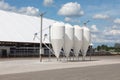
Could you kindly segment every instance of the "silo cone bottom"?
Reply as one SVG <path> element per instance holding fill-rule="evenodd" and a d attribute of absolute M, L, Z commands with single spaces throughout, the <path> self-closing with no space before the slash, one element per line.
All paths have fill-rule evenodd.
<path fill-rule="evenodd" d="M 59 55 L 56 55 L 57 62 L 58 61 L 59 61 L 60 58 Z"/>
<path fill-rule="evenodd" d="M 79 60 L 79 55 L 77 58 L 78 62 Z"/>

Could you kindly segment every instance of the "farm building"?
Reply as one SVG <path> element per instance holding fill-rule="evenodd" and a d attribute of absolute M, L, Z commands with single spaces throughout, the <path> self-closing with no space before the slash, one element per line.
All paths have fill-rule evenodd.
<path fill-rule="evenodd" d="M 39 56 L 39 45 L 40 39 L 39 41 L 40 29 L 40 17 L 31 16 L 19 14 L 17 13 L 11 12 L 0 10 L 0 57 L 7 57 L 11 56 L 15 57 L 20 56 Z M 55 21 L 50 19 L 44 18 L 43 19 L 43 30 L 42 28 L 43 34 L 42 33 L 43 39 L 43 43 L 47 45 L 49 44 L 49 26 L 53 24 L 55 22 L 57 21 Z M 43 49 L 42 51 L 46 54 L 47 54 L 49 50 L 42 44 L 43 45 Z M 34 37 L 37 36 L 37 38 Z M 39 35 L 36 35 L 37 34 Z"/>

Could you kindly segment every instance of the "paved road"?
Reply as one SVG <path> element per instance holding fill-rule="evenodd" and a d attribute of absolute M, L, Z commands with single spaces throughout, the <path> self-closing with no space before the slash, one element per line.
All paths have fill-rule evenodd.
<path fill-rule="evenodd" d="M 36 72 L 22 73 L 14 74 L 2 75 L 0 76 L 0 80 L 120 80 L 120 64 L 115 64 L 113 65 L 96 66 L 88 67 L 76 68 L 62 69 L 52 70 L 40 71 Z"/>

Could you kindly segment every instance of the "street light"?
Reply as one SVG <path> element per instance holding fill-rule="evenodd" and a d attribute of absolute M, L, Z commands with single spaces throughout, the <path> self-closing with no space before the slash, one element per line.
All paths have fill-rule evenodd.
<path fill-rule="evenodd" d="M 83 23 L 86 27 L 86 24 L 90 22 L 90 20 L 87 21 Z"/>
<path fill-rule="evenodd" d="M 40 62 L 42 62 L 42 21 L 43 17 L 46 12 L 42 13 L 40 15 L 41 22 L 40 29 Z"/>

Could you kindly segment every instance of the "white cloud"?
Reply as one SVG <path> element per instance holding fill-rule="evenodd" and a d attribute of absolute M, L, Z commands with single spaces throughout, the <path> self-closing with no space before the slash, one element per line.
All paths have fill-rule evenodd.
<path fill-rule="evenodd" d="M 114 23 L 120 24 L 120 18 L 118 18 L 114 20 Z"/>
<path fill-rule="evenodd" d="M 97 37 L 97 35 L 93 34 L 91 35 L 92 39 L 96 39 Z"/>
<path fill-rule="evenodd" d="M 17 9 L 13 6 L 11 6 L 7 3 L 3 1 L 5 0 L 1 0 L 0 3 L 0 9 L 4 10 L 8 10 L 15 11 Z"/>
<path fill-rule="evenodd" d="M 105 30 L 104 33 L 105 35 L 114 36 L 120 35 L 120 30 L 118 29 L 119 30 L 113 29 L 111 30 Z"/>
<path fill-rule="evenodd" d="M 55 2 L 52 0 L 44 0 L 43 5 L 46 6 L 50 6 Z"/>
<path fill-rule="evenodd" d="M 114 36 L 118 36 L 119 35 L 120 37 L 120 27 L 116 25 L 114 25 L 109 28 L 105 30 L 104 29 L 104 34 L 107 35 Z"/>
<path fill-rule="evenodd" d="M 113 29 L 117 29 L 119 27 L 117 25 L 113 25 L 112 27 Z"/>
<path fill-rule="evenodd" d="M 76 2 L 71 2 L 64 4 L 60 9 L 58 12 L 58 14 L 63 16 L 70 17 L 78 17 L 83 15 L 84 13 L 82 9 L 81 11 L 81 7 L 80 4 L 79 4 Z"/>
<path fill-rule="evenodd" d="M 98 14 L 97 14 L 93 16 L 93 19 L 108 19 L 110 17 L 108 15 Z"/>
<path fill-rule="evenodd" d="M 108 32 L 110 33 L 108 34 L 116 35 L 120 35 L 120 30 L 112 30 Z"/>
<path fill-rule="evenodd" d="M 98 32 L 98 30 L 96 26 L 97 25 L 92 25 L 91 27 L 91 31 L 94 32 Z"/>
<path fill-rule="evenodd" d="M 0 1 L 0 9 L 6 9 L 4 10 L 9 9 L 9 4 L 5 3 L 4 1 Z"/>
<path fill-rule="evenodd" d="M 75 23 L 73 22 L 80 23 L 80 20 L 72 17 L 73 18 L 69 17 L 65 17 L 64 21 L 66 22 L 70 22 Z"/>
<path fill-rule="evenodd" d="M 70 22 L 72 19 L 68 17 L 64 17 L 66 18 L 64 19 L 66 22 Z"/>
<path fill-rule="evenodd" d="M 36 16 L 39 14 L 39 9 L 38 9 L 34 7 L 29 6 L 27 7 L 23 7 L 19 9 L 18 9 L 15 7 L 10 5 L 3 0 L 1 0 L 0 3 L 0 8 L 1 10 L 12 11 L 18 13 L 29 15 Z"/>
<path fill-rule="evenodd" d="M 39 13 L 39 9 L 32 7 L 28 6 L 30 7 L 23 7 L 18 10 L 18 12 L 23 14 L 30 15 L 38 15 Z"/>
<path fill-rule="evenodd" d="M 93 42 L 98 43 L 113 43 L 120 42 L 120 27 L 116 25 L 112 25 L 114 26 L 109 27 L 102 31 L 100 31 L 96 33 L 96 32 L 92 32 L 92 42 L 95 43 Z M 92 29 L 92 27 L 95 31 L 99 30 L 97 29 L 96 28 L 94 24 L 91 28 Z M 91 31 L 92 31 L 93 30 L 91 30 Z"/>

